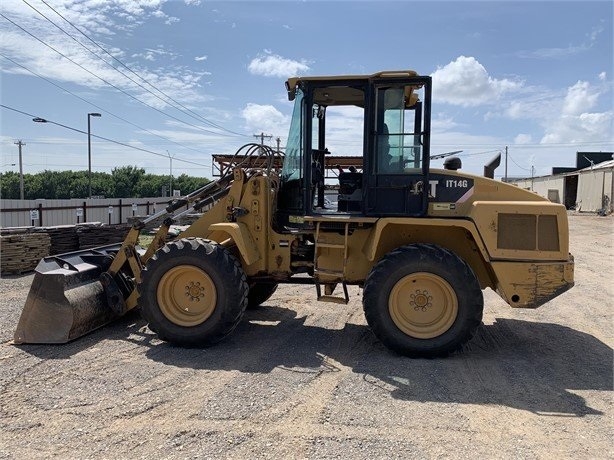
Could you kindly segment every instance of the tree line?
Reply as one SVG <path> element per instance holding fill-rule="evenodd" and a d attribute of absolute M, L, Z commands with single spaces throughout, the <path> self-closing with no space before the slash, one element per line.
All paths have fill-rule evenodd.
<path fill-rule="evenodd" d="M 168 189 L 170 185 L 170 175 L 162 175 L 146 174 L 145 169 L 134 166 L 115 167 L 111 173 L 92 172 L 91 179 L 91 188 L 92 196 L 99 196 L 107 198 L 134 198 L 163 196 L 163 190 L 168 197 Z M 37 199 L 61 199 L 84 198 L 89 197 L 88 180 L 88 171 L 54 171 L 46 170 L 35 174 L 24 174 L 24 199 L 28 200 Z M 0 174 L 0 196 L 4 199 L 20 199 L 20 180 L 19 173 L 10 171 Z M 172 179 L 172 188 L 180 191 L 183 196 L 207 184 L 210 180 L 206 178 L 194 177 L 183 174 Z"/>

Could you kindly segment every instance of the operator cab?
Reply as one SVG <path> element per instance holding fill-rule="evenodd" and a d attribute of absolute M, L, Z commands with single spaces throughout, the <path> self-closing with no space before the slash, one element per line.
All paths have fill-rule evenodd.
<path fill-rule="evenodd" d="M 341 215 L 374 217 L 387 216 L 422 216 L 426 214 L 428 203 L 428 174 L 430 145 L 431 77 L 419 76 L 413 71 L 383 72 L 368 76 L 321 77 L 291 78 L 286 83 L 289 100 L 294 100 L 294 107 L 281 177 L 277 208 L 277 224 L 286 228 L 299 228 L 303 226 L 304 216 Z M 339 126 L 338 120 L 350 108 L 358 109 L 362 115 L 362 139 L 340 144 L 337 133 L 348 126 Z M 354 171 L 338 172 L 329 157 L 339 155 L 362 156 L 362 167 Z M 327 113 L 333 113 L 335 118 L 329 117 L 331 122 L 327 124 Z M 357 119 L 353 118 L 342 121 L 346 124 Z M 344 152 L 334 152 L 341 147 Z"/>

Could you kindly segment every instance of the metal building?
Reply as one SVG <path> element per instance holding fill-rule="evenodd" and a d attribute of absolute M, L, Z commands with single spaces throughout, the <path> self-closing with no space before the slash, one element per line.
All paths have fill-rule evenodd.
<path fill-rule="evenodd" d="M 614 163 L 612 159 L 612 153 L 606 153 L 610 159 L 596 164 L 591 164 L 584 168 L 553 175 L 511 180 L 509 182 L 523 188 L 531 190 L 553 202 L 564 204 L 567 208 L 582 212 L 596 212 L 604 214 L 608 214 L 614 211 L 612 200 L 614 196 L 614 183 L 613 179 Z M 578 158 L 586 159 L 587 155 L 578 151 Z M 579 160 L 577 164 L 583 164 Z M 556 171 L 560 168 L 552 168 Z"/>

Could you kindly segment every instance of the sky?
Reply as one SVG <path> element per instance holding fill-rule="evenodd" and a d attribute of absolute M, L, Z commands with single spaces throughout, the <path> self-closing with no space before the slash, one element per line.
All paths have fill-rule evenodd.
<path fill-rule="evenodd" d="M 411 69 L 433 78 L 432 155 L 459 150 L 464 170 L 482 175 L 484 164 L 508 147 L 508 175 L 514 177 L 549 175 L 553 166 L 574 166 L 577 151 L 614 151 L 613 34 L 613 1 L 481 1 L 477 2 L 407 1 L 297 1 L 111 0 L 2 0 L 0 7 L 0 171 L 19 171 L 19 139 L 22 143 L 23 172 L 88 169 L 87 125 L 90 120 L 92 171 L 107 172 L 122 166 L 138 166 L 153 174 L 167 174 L 212 177 L 212 154 L 231 154 L 247 142 L 261 142 L 255 135 L 266 134 L 265 143 L 284 147 L 293 105 L 287 99 L 284 83 L 290 76 L 368 74 L 384 70 Z M 327 146 L 333 155 L 361 155 L 360 111 L 349 109 L 336 112 L 329 123 L 334 129 Z M 504 161 L 495 176 L 504 175 Z M 36 116 L 48 123 L 32 122 Z"/>

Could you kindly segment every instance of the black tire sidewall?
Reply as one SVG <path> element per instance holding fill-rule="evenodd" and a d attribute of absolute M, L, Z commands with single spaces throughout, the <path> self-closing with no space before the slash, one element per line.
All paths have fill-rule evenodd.
<path fill-rule="evenodd" d="M 248 298 L 247 308 L 250 309 L 256 308 L 266 301 L 274 294 L 277 289 L 278 285 L 277 283 L 269 282 L 254 282 L 249 285 L 249 289 Z"/>
<path fill-rule="evenodd" d="M 175 241 L 158 250 L 142 272 L 142 280 L 139 286 L 140 297 L 139 302 L 143 317 L 152 325 L 151 329 L 156 331 L 161 339 L 184 346 L 208 345 L 218 342 L 231 332 L 239 322 L 247 305 L 247 286 L 245 274 L 235 257 L 228 251 L 216 243 L 198 237 Z M 179 265 L 190 265 L 203 270 L 211 279 L 216 289 L 216 302 L 215 309 L 207 319 L 200 324 L 188 327 L 175 324 L 165 316 L 158 304 L 157 296 L 158 286 L 161 279 L 167 271 Z"/>
<path fill-rule="evenodd" d="M 363 305 L 367 321 L 376 336 L 388 347 L 404 355 L 420 357 L 444 356 L 458 349 L 471 338 L 481 323 L 483 308 L 483 295 L 478 282 L 471 268 L 461 259 L 451 252 L 437 246 L 424 244 L 417 244 L 403 247 L 389 253 L 375 266 L 365 282 Z M 458 304 L 457 316 L 449 329 L 439 336 L 428 339 L 420 339 L 407 335 L 396 325 L 389 312 L 389 297 L 394 286 L 404 277 L 419 272 L 426 272 L 440 277 L 450 284 L 456 295 Z"/>

